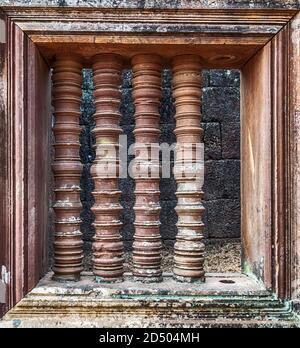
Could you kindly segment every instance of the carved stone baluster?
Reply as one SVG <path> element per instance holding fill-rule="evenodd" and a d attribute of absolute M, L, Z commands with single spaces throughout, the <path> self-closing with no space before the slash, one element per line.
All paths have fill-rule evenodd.
<path fill-rule="evenodd" d="M 55 219 L 54 264 L 54 279 L 62 281 L 73 280 L 79 280 L 82 269 L 83 251 L 83 244 L 81 236 L 80 227 L 81 222 L 80 215 L 81 206 L 80 197 L 80 179 L 82 168 L 79 155 L 79 147 L 80 149 L 79 137 L 81 129 L 79 125 L 82 75 L 82 65 L 79 57 L 69 56 L 58 57 L 54 65 L 53 78 L 53 103 L 55 119 L 55 124 L 53 129 L 55 141 L 54 145 L 55 153 L 53 168 L 55 184 L 55 201 L 53 206 L 56 218 Z"/>
<path fill-rule="evenodd" d="M 162 280 L 161 255 L 162 244 L 159 229 L 160 224 L 159 219 L 160 210 L 159 197 L 160 193 L 159 188 L 159 160 L 158 156 L 155 158 L 151 157 L 150 144 L 158 144 L 151 149 L 157 156 L 158 152 L 158 145 L 160 132 L 159 125 L 159 109 L 161 94 L 161 75 L 162 67 L 161 58 L 156 55 L 150 55 L 142 54 L 136 56 L 132 59 L 133 77 L 133 96 L 135 107 L 135 116 L 136 124 L 134 132 L 135 138 L 135 167 L 140 169 L 134 174 L 135 178 L 135 196 L 136 200 L 134 208 L 135 214 L 135 231 L 133 247 L 133 273 L 137 280 L 141 280 L 147 282 L 157 282 Z"/>
<path fill-rule="evenodd" d="M 204 261 L 203 226 L 202 217 L 204 212 L 204 208 L 202 204 L 203 194 L 202 188 L 204 176 L 204 170 L 203 145 L 202 141 L 203 131 L 200 127 L 201 116 L 200 111 L 201 95 L 202 91 L 201 84 L 202 80 L 201 75 L 201 63 L 199 57 L 194 55 L 182 55 L 174 58 L 172 63 L 173 67 L 173 95 L 175 99 L 176 111 L 176 127 L 175 132 L 177 139 L 177 147 L 174 173 L 177 184 L 177 190 L 176 194 L 178 201 L 176 208 L 178 219 L 177 227 L 178 231 L 174 248 L 174 276 L 176 280 L 187 282 L 204 281 Z"/>
<path fill-rule="evenodd" d="M 114 54 L 103 54 L 95 56 L 93 66 L 95 91 L 94 91 L 96 110 L 94 117 L 96 125 L 93 131 L 96 139 L 96 158 L 91 170 L 95 185 L 95 189 L 93 193 L 95 200 L 95 204 L 92 209 L 95 215 L 94 227 L 96 232 L 93 245 L 93 271 L 98 282 L 115 282 L 122 281 L 123 276 L 124 250 L 120 232 L 121 223 L 119 217 L 122 210 L 119 200 L 121 193 L 118 188 L 119 160 L 119 136 L 122 132 L 119 123 L 121 115 L 119 109 L 121 101 L 121 91 L 120 93 L 122 66 L 123 66 L 122 57 Z"/>

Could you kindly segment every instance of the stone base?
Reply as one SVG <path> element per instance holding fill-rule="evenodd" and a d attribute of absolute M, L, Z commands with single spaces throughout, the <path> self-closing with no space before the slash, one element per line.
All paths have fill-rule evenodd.
<path fill-rule="evenodd" d="M 126 275 L 123 283 L 109 284 L 98 284 L 94 282 L 92 275 L 84 275 L 80 282 L 59 283 L 51 280 L 51 273 L 42 279 L 39 284 L 0 321 L 0 327 L 41 327 L 77 327 L 118 328 L 201 327 L 300 327 L 299 323 L 291 309 L 290 304 L 279 301 L 254 280 L 244 275 L 232 273 L 230 274 L 208 274 L 205 283 L 197 284 L 177 283 L 170 274 L 164 275 L 163 283 L 155 284 L 134 283 L 132 275 Z"/>

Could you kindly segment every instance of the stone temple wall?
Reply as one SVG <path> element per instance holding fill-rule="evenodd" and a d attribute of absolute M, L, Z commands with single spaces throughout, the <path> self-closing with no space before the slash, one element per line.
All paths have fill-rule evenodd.
<path fill-rule="evenodd" d="M 240 81 L 239 72 L 235 70 L 208 70 L 203 72 L 203 85 L 202 126 L 204 130 L 205 154 L 205 182 L 204 186 L 206 211 L 205 216 L 205 238 L 210 241 L 214 240 L 235 239 L 240 237 L 240 154 L 239 150 L 240 132 L 239 99 L 239 87 Z M 93 203 L 92 191 L 93 185 L 89 172 L 90 166 L 94 158 L 92 129 L 94 124 L 92 116 L 94 112 L 92 74 L 90 70 L 84 70 L 81 125 L 83 129 L 81 137 L 81 157 L 84 167 L 82 178 L 82 202 L 83 206 L 82 215 L 83 222 L 82 229 L 87 250 L 90 249 L 92 238 L 94 232 L 91 225 L 93 218 L 90 208 Z M 175 238 L 177 217 L 174 209 L 176 205 L 175 180 L 171 179 L 161 179 L 161 233 L 166 245 L 172 245 Z M 171 92 L 171 75 L 169 71 L 165 71 L 163 81 L 163 96 L 161 106 L 161 136 L 160 141 L 171 144 L 176 141 L 173 131 L 175 127 L 174 110 Z M 122 191 L 121 204 L 125 207 L 122 215 L 123 227 L 122 231 L 126 246 L 130 248 L 134 230 L 133 226 L 134 216 L 133 210 L 134 198 L 134 183 L 132 179 L 120 179 L 120 187 Z M 131 96 L 132 87 L 131 82 L 131 71 L 124 71 L 123 86 L 123 98 L 121 110 L 123 116 L 121 123 L 124 132 L 128 137 L 128 145 L 134 142 L 133 134 L 134 124 L 134 107 Z"/>

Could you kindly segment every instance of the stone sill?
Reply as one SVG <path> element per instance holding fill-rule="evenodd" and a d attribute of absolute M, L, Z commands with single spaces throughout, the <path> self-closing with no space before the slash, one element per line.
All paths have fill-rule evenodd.
<path fill-rule="evenodd" d="M 38 285 L 0 321 L 0 327 L 118 327 L 220 327 L 238 327 L 242 326 L 253 327 L 292 327 L 297 326 L 290 304 L 280 302 L 259 283 L 243 274 L 233 273 L 209 273 L 205 283 L 191 284 L 176 283 L 169 274 L 165 274 L 163 282 L 158 284 L 147 284 L 134 282 L 131 274 L 126 274 L 124 283 L 108 284 L 98 284 L 93 281 L 93 276 L 89 273 L 85 273 L 80 282 L 74 283 L 70 282 L 60 283 L 51 280 L 51 273 L 42 279 Z"/>
<path fill-rule="evenodd" d="M 73 296 L 71 295 L 89 296 L 100 299 L 115 298 L 137 298 L 141 296 L 144 298 L 151 297 L 155 297 L 159 300 L 166 298 L 179 297 L 186 298 L 213 295 L 247 296 L 260 295 L 260 296 L 269 295 L 264 286 L 253 279 L 241 273 L 208 273 L 204 283 L 181 283 L 173 280 L 171 273 L 164 273 L 163 282 L 159 283 L 149 283 L 151 284 L 135 281 L 131 273 L 125 273 L 124 281 L 119 283 L 95 283 L 93 274 L 89 272 L 84 272 L 80 282 L 56 282 L 51 279 L 52 273 L 47 274 L 32 291 L 30 295 L 40 296 L 49 295 Z"/>

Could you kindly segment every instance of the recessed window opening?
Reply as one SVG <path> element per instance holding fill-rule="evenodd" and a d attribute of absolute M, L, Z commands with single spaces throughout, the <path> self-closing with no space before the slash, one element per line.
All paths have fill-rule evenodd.
<path fill-rule="evenodd" d="M 238 70 L 218 70 L 202 70 L 201 125 L 204 132 L 203 138 L 204 142 L 205 173 L 203 189 L 204 193 L 203 203 L 205 208 L 204 216 L 205 272 L 213 273 L 241 272 L 240 211 L 240 75 Z M 93 133 L 95 126 L 95 120 L 94 116 L 96 111 L 94 93 L 93 73 L 92 69 L 82 69 L 83 78 L 80 111 L 80 159 L 83 165 L 80 183 L 81 191 L 80 197 L 82 206 L 80 213 L 84 255 L 83 263 L 84 271 L 92 273 L 93 267 L 92 246 L 95 230 L 93 224 L 95 217 L 92 208 L 95 203 L 95 199 L 92 193 L 95 188 L 91 173 L 91 167 L 95 160 L 95 137 Z M 173 172 L 174 166 L 174 156 L 171 152 L 170 163 L 171 173 L 170 177 L 160 179 L 160 233 L 163 245 L 162 258 L 162 267 L 164 274 L 170 274 L 174 266 L 174 246 L 178 230 L 176 226 L 178 219 L 175 209 L 177 204 L 176 189 L 176 183 Z M 132 247 L 134 236 L 134 228 L 135 214 L 134 210 L 135 198 L 135 183 L 133 177 L 119 178 L 120 202 L 122 209 L 120 219 L 122 223 L 121 232 L 125 250 L 125 272 L 132 273 Z M 174 98 L 172 92 L 172 72 L 168 69 L 164 69 L 162 75 L 162 95 L 159 108 L 160 119 L 159 124 L 160 132 L 159 143 L 171 145 L 176 143 L 176 136 L 174 132 L 176 123 Z M 135 108 L 132 94 L 133 90 L 132 80 L 133 76 L 132 70 L 127 69 L 122 72 L 122 98 L 120 108 L 120 125 L 127 142 L 128 149 L 134 144 Z M 53 266 L 53 249 L 50 245 L 49 249 L 52 268 Z M 134 159 L 134 155 L 129 152 L 127 160 L 128 164 Z M 219 282 L 224 284 L 231 281 L 226 279 Z M 219 60 L 231 57 L 222 57 L 214 57 Z"/>

